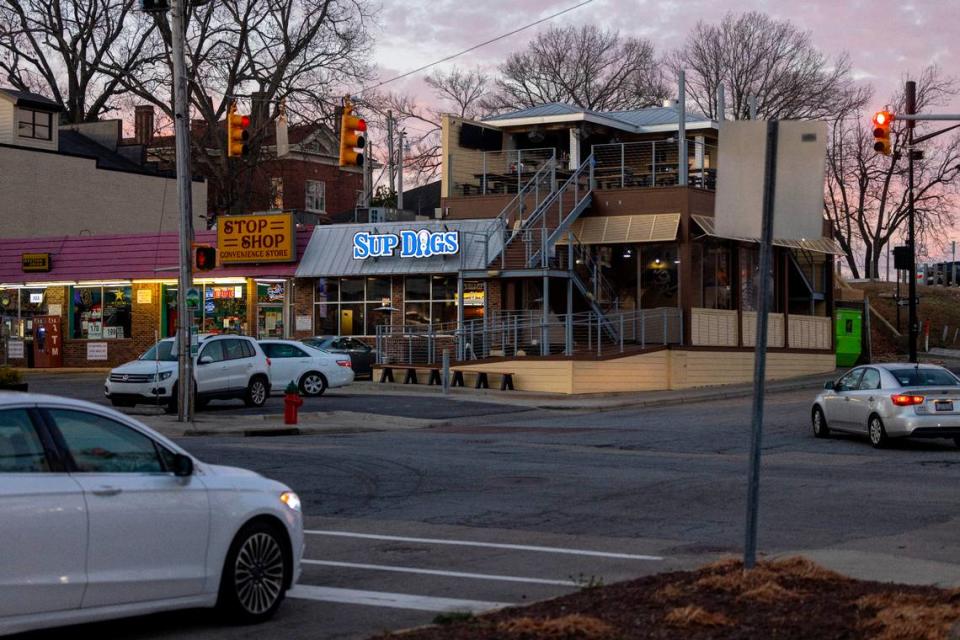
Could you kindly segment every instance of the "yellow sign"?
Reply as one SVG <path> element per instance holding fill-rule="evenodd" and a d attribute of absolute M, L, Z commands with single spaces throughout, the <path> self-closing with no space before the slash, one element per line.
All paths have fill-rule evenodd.
<path fill-rule="evenodd" d="M 296 258 L 295 226 L 292 213 L 276 214 L 225 216 L 218 219 L 217 226 L 217 241 L 220 264 L 294 262 Z"/>
<path fill-rule="evenodd" d="M 22 272 L 49 272 L 51 269 L 51 257 L 49 253 L 24 253 L 22 256 Z"/>

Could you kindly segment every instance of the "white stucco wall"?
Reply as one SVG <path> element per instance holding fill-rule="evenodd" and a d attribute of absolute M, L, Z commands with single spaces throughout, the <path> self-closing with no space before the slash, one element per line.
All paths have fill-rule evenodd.
<path fill-rule="evenodd" d="M 175 179 L 96 168 L 96 160 L 0 146 L 0 234 L 4 237 L 33 237 L 87 234 L 99 235 L 127 233 L 176 231 L 178 227 L 178 199 Z M 207 210 L 207 184 L 195 181 L 192 186 L 195 229 L 201 229 L 205 226 L 199 215 Z"/>

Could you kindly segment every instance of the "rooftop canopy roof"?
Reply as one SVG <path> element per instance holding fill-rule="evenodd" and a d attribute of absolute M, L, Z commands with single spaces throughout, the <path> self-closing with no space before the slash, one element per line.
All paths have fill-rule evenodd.
<path fill-rule="evenodd" d="M 535 125 L 583 122 L 590 122 L 633 133 L 642 133 L 675 130 L 679 123 L 680 111 L 677 105 L 644 108 L 640 110 L 600 112 L 569 104 L 556 102 L 498 115 L 483 120 L 484 124 L 499 127 L 518 127 Z M 686 116 L 686 129 L 717 128 L 717 123 L 702 115 L 687 111 Z"/>

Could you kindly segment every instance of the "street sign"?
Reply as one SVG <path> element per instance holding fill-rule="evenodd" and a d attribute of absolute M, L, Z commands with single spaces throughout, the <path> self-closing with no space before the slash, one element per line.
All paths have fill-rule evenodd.
<path fill-rule="evenodd" d="M 188 289 L 185 298 L 187 307 L 191 309 L 195 309 L 199 308 L 200 300 L 200 293 L 198 289 L 194 287 Z"/>

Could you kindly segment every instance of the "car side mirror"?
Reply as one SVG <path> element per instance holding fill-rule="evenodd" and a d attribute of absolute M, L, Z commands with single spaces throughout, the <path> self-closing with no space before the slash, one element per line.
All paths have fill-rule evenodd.
<path fill-rule="evenodd" d="M 824 383 L 824 389 L 829 390 L 835 391 L 836 389 L 834 381 L 828 381 Z"/>
<path fill-rule="evenodd" d="M 199 366 L 200 365 L 204 365 L 209 364 L 213 362 L 213 359 L 209 356 L 205 355 L 201 357 L 200 357 L 198 361 Z"/>
<path fill-rule="evenodd" d="M 192 475 L 194 470 L 193 460 L 189 456 L 179 453 L 174 455 L 172 463 L 172 470 L 176 477 L 188 477 Z"/>

